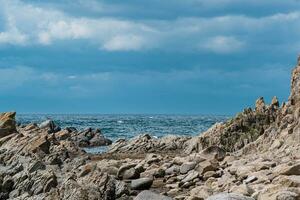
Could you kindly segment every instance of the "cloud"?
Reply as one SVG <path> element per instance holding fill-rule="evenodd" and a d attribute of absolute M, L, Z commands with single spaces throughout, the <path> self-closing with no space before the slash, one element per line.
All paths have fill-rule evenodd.
<path fill-rule="evenodd" d="M 134 35 L 119 35 L 121 36 L 116 36 L 114 37 L 110 40 L 105 43 L 104 44 L 103 48 L 110 51 L 123 50 L 138 50 L 142 48 L 146 42 L 142 37 Z"/>
<path fill-rule="evenodd" d="M 240 15 L 229 15 L 206 17 L 179 17 L 174 19 L 166 20 L 155 19 L 151 20 L 141 19 L 128 19 L 119 17 L 109 16 L 87 17 L 89 16 L 73 16 L 53 7 L 46 8 L 40 5 L 27 3 L 19 0 L 0 0 L 2 6 L 0 10 L 5 19 L 6 25 L 0 35 L 0 44 L 23 45 L 54 45 L 57 43 L 67 41 L 84 41 L 84 45 L 90 45 L 98 49 L 105 51 L 141 51 L 149 49 L 160 49 L 168 51 L 194 51 L 211 52 L 219 54 L 228 54 L 243 51 L 255 51 L 263 48 L 271 51 L 276 50 L 282 50 L 283 47 L 289 51 L 297 49 L 299 45 L 288 41 L 292 39 L 297 40 L 298 36 L 300 21 L 300 12 L 278 13 L 261 17 L 255 17 Z M 93 1 L 84 2 L 79 1 L 90 9 L 93 7 L 99 12 L 108 5 Z M 221 4 L 236 4 L 237 0 L 222 0 Z M 194 0 L 196 2 L 205 4 L 214 4 L 215 1 L 209 3 Z"/>
<path fill-rule="evenodd" d="M 200 48 L 204 48 L 213 52 L 218 53 L 230 53 L 239 51 L 243 46 L 244 44 L 243 42 L 236 39 L 236 38 L 229 36 L 218 36 L 211 38 L 203 44 L 200 44 Z"/>

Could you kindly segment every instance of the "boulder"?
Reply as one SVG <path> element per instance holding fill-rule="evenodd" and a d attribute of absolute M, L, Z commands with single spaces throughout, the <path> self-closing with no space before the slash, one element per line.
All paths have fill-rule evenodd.
<path fill-rule="evenodd" d="M 16 127 L 16 123 L 15 118 L 16 112 L 8 112 L 4 113 L 1 113 L 0 116 L 0 138 L 4 137 L 17 132 Z"/>
<path fill-rule="evenodd" d="M 278 175 L 300 175 L 300 163 L 298 163 L 291 165 L 285 164 L 279 165 L 274 169 L 274 173 Z"/>
<path fill-rule="evenodd" d="M 144 190 L 146 191 L 143 191 L 137 195 L 134 199 L 135 200 L 173 200 L 171 199 L 173 198 L 169 197 L 159 194 L 156 193 L 148 190 Z"/>
<path fill-rule="evenodd" d="M 202 151 L 201 154 L 204 158 L 209 159 L 215 159 L 220 161 L 224 159 L 226 155 L 226 151 L 223 149 L 217 146 L 211 146 L 207 148 Z"/>
<path fill-rule="evenodd" d="M 180 168 L 180 172 L 181 174 L 185 174 L 189 172 L 189 171 L 194 169 L 196 165 L 196 163 L 194 162 L 186 162 L 188 163 L 183 163 Z"/>
<path fill-rule="evenodd" d="M 131 183 L 131 189 L 136 190 L 146 190 L 150 188 L 153 182 L 153 179 L 151 178 L 142 178 L 134 180 Z"/>

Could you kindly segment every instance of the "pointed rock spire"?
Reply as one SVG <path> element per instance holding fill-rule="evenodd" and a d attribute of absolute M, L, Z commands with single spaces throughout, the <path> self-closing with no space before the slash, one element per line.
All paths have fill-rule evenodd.
<path fill-rule="evenodd" d="M 271 106 L 278 107 L 279 107 L 279 102 L 277 97 L 275 96 L 274 96 L 271 102 Z"/>
<path fill-rule="evenodd" d="M 264 112 L 265 108 L 265 104 L 264 99 L 263 97 L 259 97 L 256 101 L 255 108 L 256 112 Z"/>

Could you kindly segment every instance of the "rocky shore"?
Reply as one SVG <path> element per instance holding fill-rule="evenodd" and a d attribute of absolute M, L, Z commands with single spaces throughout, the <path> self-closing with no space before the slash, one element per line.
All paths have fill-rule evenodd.
<path fill-rule="evenodd" d="M 73 128 L 61 129 L 51 121 L 47 121 L 41 124 L 18 125 L 15 120 L 16 112 L 0 113 L 0 199 L 18 199 L 37 200 L 41 199 L 108 200 L 118 199 L 123 200 L 226 200 L 300 200 L 300 63 L 298 59 L 298 64 L 292 73 L 291 90 L 289 100 L 281 105 L 275 96 L 270 104 L 266 104 L 263 98 L 257 99 L 254 109 L 248 108 L 227 122 L 216 124 L 208 130 L 196 137 L 189 137 L 169 136 L 158 139 L 147 135 L 141 135 L 129 141 L 119 140 L 113 143 L 102 135 L 100 130 L 88 129 L 84 131 L 79 131 Z M 108 152 L 98 155 L 87 154 L 81 147 L 110 145 Z"/>

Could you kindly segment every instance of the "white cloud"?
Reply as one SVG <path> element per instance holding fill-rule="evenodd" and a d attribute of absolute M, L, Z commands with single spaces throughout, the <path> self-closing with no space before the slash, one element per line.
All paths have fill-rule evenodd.
<path fill-rule="evenodd" d="M 6 23 L 5 31 L 0 32 L 0 44 L 29 45 L 54 45 L 56 42 L 70 40 L 83 40 L 100 49 L 110 51 L 133 51 L 157 48 L 169 50 L 178 50 L 207 51 L 217 53 L 234 53 L 249 48 L 258 48 L 263 45 L 265 48 L 274 49 L 274 45 L 280 49 L 284 46 L 287 49 L 295 49 L 295 43 L 286 42 L 287 38 L 296 40 L 298 35 L 300 22 L 300 12 L 282 13 L 258 18 L 238 15 L 201 18 L 180 18 L 172 20 L 131 20 L 109 17 L 100 17 L 94 18 L 70 16 L 60 10 L 41 7 L 22 2 L 18 0 L 0 0 L 1 6 L 0 11 L 4 16 Z M 85 5 L 95 7 L 99 12 L 103 9 L 103 5 L 92 0 Z M 236 3 L 236 0 L 222 0 L 222 4 L 227 4 Z M 262 42 L 262 37 L 268 37 L 268 40 Z M 289 32 L 285 31 L 289 28 Z"/>
<path fill-rule="evenodd" d="M 142 48 L 146 42 L 141 36 L 131 35 L 119 35 L 121 36 L 116 36 L 114 37 L 110 40 L 105 43 L 104 44 L 103 48 L 110 51 L 121 50 L 137 50 Z"/>
<path fill-rule="evenodd" d="M 208 50 L 212 51 L 216 53 L 230 53 L 238 51 L 244 46 L 244 43 L 231 36 L 217 36 L 207 40 L 204 44 L 200 44 L 200 48 L 204 48 Z"/>

